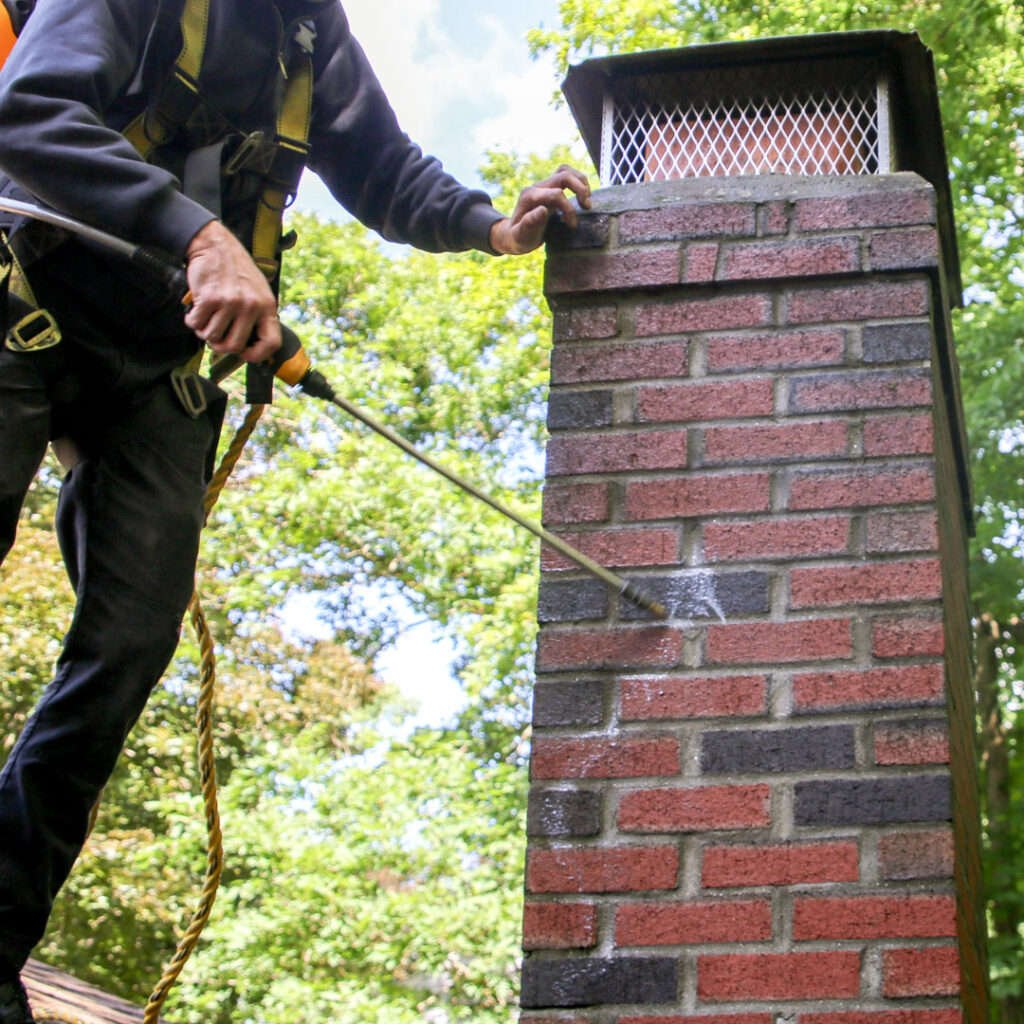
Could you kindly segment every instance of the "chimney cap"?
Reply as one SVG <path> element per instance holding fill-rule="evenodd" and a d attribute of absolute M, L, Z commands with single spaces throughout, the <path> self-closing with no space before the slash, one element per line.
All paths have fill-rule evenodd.
<path fill-rule="evenodd" d="M 698 45 L 593 58 L 571 67 L 563 83 L 563 91 L 595 165 L 600 166 L 607 85 L 614 80 L 663 73 L 747 66 L 781 65 L 791 61 L 827 61 L 850 57 L 871 58 L 889 74 L 897 111 L 903 114 L 892 119 L 891 127 L 896 140 L 897 170 L 917 172 L 935 188 L 938 228 L 947 260 L 946 273 L 953 303 L 961 302 L 961 281 L 947 161 L 932 54 L 916 33 L 893 30 L 868 30 L 779 37 Z"/>

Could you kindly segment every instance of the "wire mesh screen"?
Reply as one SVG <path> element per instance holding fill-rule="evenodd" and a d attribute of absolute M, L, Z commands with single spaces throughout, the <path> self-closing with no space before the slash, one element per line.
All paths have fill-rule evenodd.
<path fill-rule="evenodd" d="M 797 62 L 768 66 L 729 67 L 620 77 L 611 82 L 611 133 L 606 122 L 603 180 L 610 185 L 698 176 L 724 176 L 772 173 L 805 174 L 879 174 L 878 71 L 873 62 L 843 59 L 828 62 L 826 82 L 822 64 Z"/>

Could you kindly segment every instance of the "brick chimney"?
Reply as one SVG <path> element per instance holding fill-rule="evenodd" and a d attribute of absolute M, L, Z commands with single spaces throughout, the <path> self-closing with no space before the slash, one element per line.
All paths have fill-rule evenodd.
<path fill-rule="evenodd" d="M 522 1024 L 984 1024 L 987 1020 L 985 928 L 980 878 L 966 546 L 971 504 L 949 308 L 960 297 L 955 243 L 930 56 L 914 35 L 874 32 L 700 48 L 586 62 L 565 87 L 595 157 L 615 157 L 629 147 L 608 135 L 630 90 L 649 97 L 671 72 L 712 96 L 722 67 L 773 67 L 812 84 L 814 62 L 834 71 L 863 58 L 880 83 L 873 141 L 818 146 L 839 155 L 865 151 L 864 171 L 821 172 L 763 163 L 747 174 L 734 140 L 754 135 L 748 112 L 780 108 L 727 91 L 732 114 L 704 116 L 719 134 L 703 147 L 732 168 L 712 173 L 652 171 L 650 160 L 691 144 L 666 138 L 666 127 L 699 123 L 693 109 L 655 116 L 656 133 L 632 133 L 636 180 L 598 190 L 577 231 L 550 238 L 545 292 L 555 315 L 544 521 L 584 551 L 666 603 L 670 621 L 657 622 L 549 551 L 542 556 L 522 970 Z"/>

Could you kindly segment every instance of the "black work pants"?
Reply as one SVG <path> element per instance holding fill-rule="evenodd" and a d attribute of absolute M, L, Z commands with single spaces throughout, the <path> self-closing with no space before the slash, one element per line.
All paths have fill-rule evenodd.
<path fill-rule="evenodd" d="M 18 739 L 0 775 L 0 955 L 18 969 L 43 934 L 53 901 L 85 842 L 90 811 L 112 771 L 127 736 L 173 654 L 192 589 L 211 450 L 216 442 L 222 404 L 194 420 L 184 413 L 165 380 L 141 403 L 118 412 L 107 402 L 90 412 L 87 404 L 76 407 L 86 437 L 85 458 L 65 477 L 58 505 L 57 530 L 65 563 L 76 594 L 75 612 L 53 679 Z M 10 547 L 20 506 L 49 439 L 51 408 L 47 382 L 34 366 L 33 357 L 0 350 L 0 543 Z"/>

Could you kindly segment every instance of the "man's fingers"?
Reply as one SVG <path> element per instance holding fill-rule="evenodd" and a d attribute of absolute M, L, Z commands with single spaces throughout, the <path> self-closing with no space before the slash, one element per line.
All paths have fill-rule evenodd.
<path fill-rule="evenodd" d="M 538 183 L 537 187 L 548 188 L 556 188 L 560 190 L 569 190 L 575 194 L 581 206 L 589 209 L 591 190 L 587 176 L 570 165 L 563 164 L 545 181 Z"/>
<path fill-rule="evenodd" d="M 541 183 L 525 190 L 520 201 L 520 213 L 519 220 L 529 213 L 539 208 L 543 208 L 550 213 L 556 211 L 560 212 L 570 227 L 575 227 L 577 218 L 575 209 L 565 194 L 564 189 L 557 184 L 551 185 Z M 514 215 L 513 220 L 518 220 Z"/>
<path fill-rule="evenodd" d="M 282 342 L 280 323 L 276 315 L 265 318 L 257 324 L 255 331 L 250 335 L 251 341 L 247 349 L 243 351 L 242 358 L 247 361 L 262 362 L 270 358 L 280 347 Z"/>

